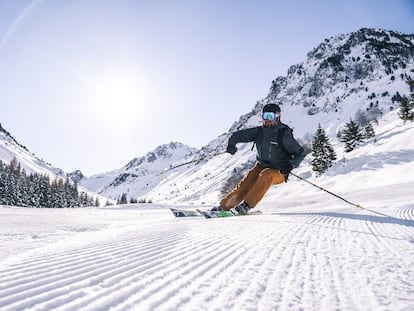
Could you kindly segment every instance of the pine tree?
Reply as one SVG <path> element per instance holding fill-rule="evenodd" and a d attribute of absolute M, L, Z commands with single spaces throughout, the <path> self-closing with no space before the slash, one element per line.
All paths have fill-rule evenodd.
<path fill-rule="evenodd" d="M 407 121 L 413 121 L 414 119 L 414 94 L 411 94 L 411 100 L 407 97 L 406 96 L 402 97 L 400 104 L 400 107 L 399 116 L 402 120 Z"/>
<path fill-rule="evenodd" d="M 330 143 L 328 138 L 324 129 L 322 129 L 320 123 L 317 130 L 317 131 L 312 143 L 312 153 L 313 159 L 311 162 L 313 171 L 317 172 L 319 176 L 320 175 L 325 172 L 328 168 L 332 166 L 333 161 L 337 160 L 336 154 Z"/>
<path fill-rule="evenodd" d="M 409 98 L 405 96 L 401 98 L 399 115 L 402 120 L 407 121 L 414 121 L 414 93 L 411 92 L 414 92 L 414 80 L 411 80 L 411 79 L 406 82 L 410 87 L 411 94 Z M 414 69 L 410 71 L 414 72 Z"/>
<path fill-rule="evenodd" d="M 118 204 L 126 204 L 128 203 L 127 196 L 124 192 L 119 199 L 118 197 L 117 205 Z"/>
<path fill-rule="evenodd" d="M 363 135 L 360 126 L 355 123 L 351 118 L 350 122 L 346 124 L 345 128 L 342 132 L 341 139 L 340 139 L 345 145 L 345 152 L 350 152 L 356 148 L 363 140 Z"/>
<path fill-rule="evenodd" d="M 365 139 L 369 139 L 375 137 L 375 132 L 373 127 L 371 123 L 367 124 L 364 128 L 363 138 Z"/>

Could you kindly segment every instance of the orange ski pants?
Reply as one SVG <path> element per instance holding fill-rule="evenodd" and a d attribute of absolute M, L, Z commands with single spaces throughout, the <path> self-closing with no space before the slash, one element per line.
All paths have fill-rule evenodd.
<path fill-rule="evenodd" d="M 282 174 L 278 169 L 270 168 L 262 168 L 257 164 L 255 164 L 234 189 L 221 200 L 220 205 L 225 210 L 229 210 L 244 201 L 250 208 L 254 208 L 264 196 L 272 184 L 273 185 L 283 183 L 286 175 Z"/>

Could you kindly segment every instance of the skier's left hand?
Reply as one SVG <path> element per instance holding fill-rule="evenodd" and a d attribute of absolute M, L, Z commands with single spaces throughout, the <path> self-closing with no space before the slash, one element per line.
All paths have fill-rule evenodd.
<path fill-rule="evenodd" d="M 237 148 L 236 147 L 232 145 L 228 145 L 226 151 L 227 152 L 231 154 L 232 155 L 233 155 L 237 152 Z"/>

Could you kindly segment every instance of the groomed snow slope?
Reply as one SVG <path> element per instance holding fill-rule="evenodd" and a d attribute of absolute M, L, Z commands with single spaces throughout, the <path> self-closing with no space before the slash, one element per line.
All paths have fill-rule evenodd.
<path fill-rule="evenodd" d="M 35 209 L 0 207 L 0 310 L 252 310 L 414 310 L 414 139 L 414 123 L 403 124 L 394 111 L 386 116 L 375 129 L 377 133 L 376 141 L 369 141 L 352 152 L 344 155 L 337 149 L 340 161 L 320 178 L 310 177 L 309 158 L 295 172 L 363 207 L 356 208 L 292 176 L 289 182 L 272 188 L 257 208 L 263 211 L 263 215 L 217 219 L 191 218 L 184 219 L 174 218 L 166 205 L 132 205 L 87 209 Z M 215 167 L 211 166 L 212 175 L 218 172 Z"/>
<path fill-rule="evenodd" d="M 0 266 L 0 310 L 288 310 L 412 310 L 414 306 L 414 208 L 413 181 L 395 186 L 356 192 L 348 195 L 369 205 L 370 209 L 358 209 L 321 193 L 296 200 L 262 204 L 263 215 L 209 220 L 201 218 L 177 219 L 164 207 L 149 209 L 145 207 L 130 206 L 110 209 L 80 209 L 46 210 L 0 208 L 1 257 Z"/>

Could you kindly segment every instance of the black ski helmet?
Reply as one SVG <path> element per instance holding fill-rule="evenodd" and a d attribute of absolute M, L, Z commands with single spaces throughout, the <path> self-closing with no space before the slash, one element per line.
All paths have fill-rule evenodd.
<path fill-rule="evenodd" d="M 262 111 L 263 113 L 265 112 L 269 112 L 280 113 L 281 111 L 280 107 L 276 104 L 267 104 L 263 107 Z"/>

